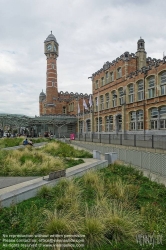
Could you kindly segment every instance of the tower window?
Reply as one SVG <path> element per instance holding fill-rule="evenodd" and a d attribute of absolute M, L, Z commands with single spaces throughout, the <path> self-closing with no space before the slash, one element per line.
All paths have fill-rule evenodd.
<path fill-rule="evenodd" d="M 66 107 L 63 107 L 63 111 L 62 109 L 64 115 L 65 113 L 66 115 Z"/>

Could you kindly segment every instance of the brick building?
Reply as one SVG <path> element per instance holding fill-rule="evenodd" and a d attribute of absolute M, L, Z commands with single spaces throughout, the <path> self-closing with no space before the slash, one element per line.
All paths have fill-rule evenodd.
<path fill-rule="evenodd" d="M 100 70 L 92 74 L 92 82 L 93 100 L 94 102 L 92 123 L 94 132 L 127 133 L 145 133 L 166 134 L 166 56 L 162 60 L 148 57 L 145 48 L 145 42 L 141 37 L 137 43 L 137 53 L 132 53 L 126 52 L 111 62 L 106 62 Z"/>
<path fill-rule="evenodd" d="M 79 93 L 58 92 L 57 73 L 57 58 L 59 54 L 59 45 L 55 37 L 52 32 L 44 42 L 44 50 L 47 60 L 46 87 L 46 94 L 42 91 L 39 97 L 39 104 L 40 116 L 58 115 L 69 116 L 77 116 L 77 125 L 75 125 L 75 131 L 84 132 L 97 132 L 118 134 L 116 133 L 165 134 L 166 132 L 166 56 L 162 60 L 148 57 L 147 56 L 144 39 L 140 38 L 137 43 L 137 53 L 132 53 L 126 52 L 111 62 L 106 62 L 100 70 L 92 74 L 92 88 L 93 106 L 89 108 L 89 101 L 90 95 Z M 85 100 L 88 110 L 83 108 L 83 100 Z M 80 109 L 78 118 L 78 104 Z"/>

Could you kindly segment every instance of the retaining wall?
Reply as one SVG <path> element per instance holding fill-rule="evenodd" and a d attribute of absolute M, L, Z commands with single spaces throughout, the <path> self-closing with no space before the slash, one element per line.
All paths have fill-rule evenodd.
<path fill-rule="evenodd" d="M 61 178 L 50 181 L 43 180 L 39 182 L 35 183 L 25 187 L 20 188 L 11 192 L 10 192 L 0 195 L 0 205 L 3 207 L 8 207 L 12 204 L 15 204 L 31 198 L 36 196 L 39 189 L 43 186 L 52 186 L 57 185 L 57 184 L 63 177 Z M 100 169 L 104 168 L 108 166 L 108 161 L 104 160 L 101 160 L 83 167 L 81 167 L 72 171 L 69 170 L 66 174 L 66 178 L 68 178 L 72 179 L 72 178 L 81 176 L 87 171 L 91 169 Z"/>

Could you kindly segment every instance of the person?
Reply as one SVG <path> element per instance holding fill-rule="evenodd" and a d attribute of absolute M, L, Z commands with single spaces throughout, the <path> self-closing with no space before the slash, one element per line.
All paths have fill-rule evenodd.
<path fill-rule="evenodd" d="M 28 143 L 29 145 L 33 146 L 33 144 L 32 140 L 29 140 Z"/>
<path fill-rule="evenodd" d="M 23 145 L 28 145 L 28 141 L 27 138 L 23 141 Z"/>

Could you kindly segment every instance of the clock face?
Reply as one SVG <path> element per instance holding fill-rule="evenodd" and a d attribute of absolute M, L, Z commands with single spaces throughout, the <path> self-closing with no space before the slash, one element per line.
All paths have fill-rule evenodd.
<path fill-rule="evenodd" d="M 56 51 L 56 46 L 54 44 L 54 51 Z"/>
<path fill-rule="evenodd" d="M 47 46 L 47 51 L 48 51 L 52 50 L 52 46 L 53 45 L 49 44 Z"/>

